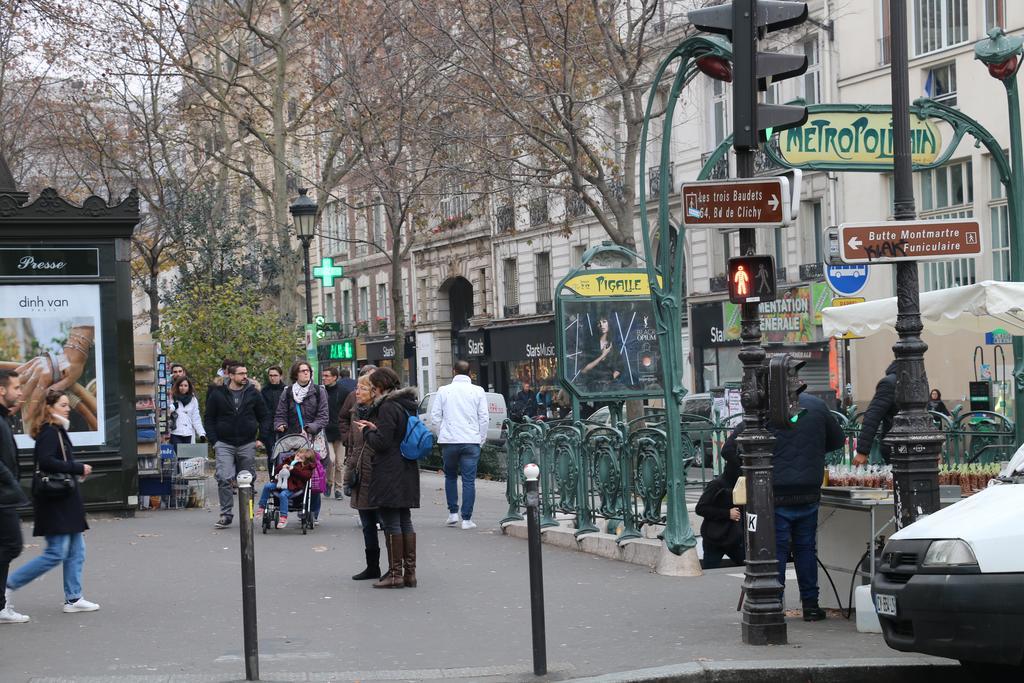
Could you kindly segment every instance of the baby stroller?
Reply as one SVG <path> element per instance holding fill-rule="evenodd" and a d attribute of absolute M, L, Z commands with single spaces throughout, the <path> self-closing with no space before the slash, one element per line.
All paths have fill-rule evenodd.
<path fill-rule="evenodd" d="M 306 482 L 301 497 L 295 496 L 289 501 L 289 513 L 294 511 L 298 517 L 302 534 L 306 535 L 308 531 L 314 528 L 314 521 L 310 506 L 312 499 L 312 479 Z M 275 466 L 280 463 L 294 457 L 296 452 L 303 448 L 312 448 L 312 445 L 304 434 L 292 434 L 280 437 L 275 444 L 272 455 Z M 265 535 L 269 529 L 276 528 L 281 516 L 279 494 L 269 495 L 262 519 L 262 531 Z M 273 482 L 273 472 L 270 472 L 271 480 Z"/>

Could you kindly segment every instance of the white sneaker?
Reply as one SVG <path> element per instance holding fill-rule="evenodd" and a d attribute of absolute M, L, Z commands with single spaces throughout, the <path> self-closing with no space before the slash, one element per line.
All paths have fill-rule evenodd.
<path fill-rule="evenodd" d="M 5 623 L 24 623 L 30 621 L 30 617 L 26 615 L 16 612 L 9 604 L 2 610 L 0 610 L 0 624 Z"/>
<path fill-rule="evenodd" d="M 470 519 L 466 519 L 462 521 L 461 526 L 462 529 L 465 530 L 477 528 L 477 524 Z"/>
<path fill-rule="evenodd" d="M 79 598 L 78 600 L 72 603 L 65 603 L 63 607 L 63 612 L 67 613 L 90 612 L 100 610 L 100 605 L 91 602 L 83 598 Z"/>
<path fill-rule="evenodd" d="M 459 517 L 457 513 L 449 513 L 446 523 L 447 526 L 455 526 L 459 521 Z"/>

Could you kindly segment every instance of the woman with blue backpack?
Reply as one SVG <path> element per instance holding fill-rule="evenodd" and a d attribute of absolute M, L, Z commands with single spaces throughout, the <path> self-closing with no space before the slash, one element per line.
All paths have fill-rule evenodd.
<path fill-rule="evenodd" d="M 420 507 L 419 465 L 414 456 L 420 456 L 409 448 L 410 440 L 416 437 L 422 425 L 417 416 L 418 399 L 415 387 L 402 388 L 397 374 L 389 368 L 378 368 L 369 375 L 372 402 L 365 419 L 353 420 L 352 428 L 360 430 L 364 444 L 372 451 L 372 475 L 369 487 L 369 504 L 378 509 L 384 529 L 389 566 L 389 570 L 380 580 L 373 584 L 375 588 L 416 587 L 416 536 L 411 517 L 411 509 Z"/>

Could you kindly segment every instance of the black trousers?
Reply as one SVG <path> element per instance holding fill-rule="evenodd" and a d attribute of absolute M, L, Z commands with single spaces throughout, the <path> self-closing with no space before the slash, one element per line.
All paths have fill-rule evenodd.
<path fill-rule="evenodd" d="M 1 508 L 0 513 L 0 610 L 6 607 L 5 593 L 10 563 L 23 552 L 23 540 L 19 516 L 16 508 Z"/>
<path fill-rule="evenodd" d="M 705 542 L 703 547 L 704 551 L 703 569 L 713 569 L 719 567 L 723 556 L 727 556 L 737 565 L 742 567 L 745 563 L 745 551 L 742 537 L 739 541 L 729 546 L 721 546 Z"/>

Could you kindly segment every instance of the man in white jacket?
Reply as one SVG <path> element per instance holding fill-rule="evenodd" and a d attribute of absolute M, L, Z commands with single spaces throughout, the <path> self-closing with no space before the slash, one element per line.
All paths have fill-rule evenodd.
<path fill-rule="evenodd" d="M 432 401 L 430 417 L 431 424 L 438 427 L 438 442 L 442 449 L 446 497 L 449 512 L 447 526 L 454 526 L 459 523 L 458 486 L 457 481 L 460 471 L 462 476 L 463 500 L 461 511 L 461 529 L 471 529 L 478 526 L 471 520 L 475 501 L 475 481 L 482 446 L 486 439 L 489 417 L 486 397 L 483 388 L 473 384 L 469 375 L 469 362 L 460 359 L 453 366 L 454 375 L 452 383 L 440 388 Z"/>

